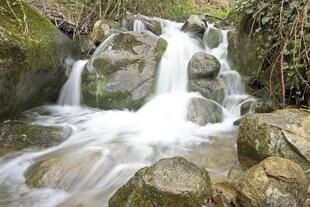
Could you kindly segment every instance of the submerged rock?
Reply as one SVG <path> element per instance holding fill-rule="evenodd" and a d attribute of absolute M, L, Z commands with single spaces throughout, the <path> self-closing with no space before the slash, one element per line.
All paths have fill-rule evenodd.
<path fill-rule="evenodd" d="M 0 124 L 0 155 L 6 152 L 15 151 L 24 149 L 29 148 L 45 148 L 57 145 L 64 141 L 70 134 L 70 130 L 65 130 L 64 128 L 60 127 L 45 126 L 23 123 L 25 122 L 13 121 L 8 121 Z"/>
<path fill-rule="evenodd" d="M 100 159 L 101 155 L 100 151 L 81 151 L 77 152 L 73 152 L 68 154 L 62 155 L 62 154 L 50 157 L 48 157 L 44 160 L 38 162 L 33 165 L 25 172 L 26 182 L 29 187 L 36 188 L 54 188 L 63 189 L 69 191 L 75 188 L 85 177 L 93 165 Z"/>
<path fill-rule="evenodd" d="M 219 60 L 218 62 L 217 58 L 210 54 L 208 54 L 204 52 L 198 52 L 192 57 L 188 65 L 189 77 L 190 80 L 196 79 L 209 78 L 215 78 L 218 74 L 220 70 L 221 66 Z"/>
<path fill-rule="evenodd" d="M 93 68 L 90 70 L 84 71 L 82 81 L 82 89 L 85 105 L 107 109 L 121 109 L 125 108 L 130 109 L 137 109 L 143 104 L 145 99 L 149 96 L 152 91 L 155 76 L 158 63 L 167 46 L 167 42 L 147 31 L 145 32 L 125 32 L 114 35 L 108 44 L 108 45 L 100 50 L 93 59 Z"/>
<path fill-rule="evenodd" d="M 195 92 L 200 92 L 201 94 L 202 95 L 207 98 L 215 101 L 218 103 L 222 103 L 225 97 L 225 93 L 226 87 L 225 82 L 220 79 L 211 79 L 205 78 L 207 79 L 202 79 L 190 80 L 189 86 L 189 90 Z"/>
<path fill-rule="evenodd" d="M 221 122 L 223 119 L 223 113 L 222 109 L 218 104 L 213 101 L 204 98 L 200 98 L 198 97 L 196 98 L 192 98 L 190 101 L 188 108 L 188 112 L 187 119 L 190 121 L 202 126 L 204 126 L 208 123 L 214 123 Z"/>
<path fill-rule="evenodd" d="M 286 159 L 275 157 L 270 157 L 247 171 L 244 176 L 239 182 L 237 189 L 237 201 L 244 207 L 290 207 L 295 206 L 302 207 L 307 197 L 308 182 L 301 167 L 295 163 Z"/>
<path fill-rule="evenodd" d="M 238 154 L 241 165 L 250 166 L 271 156 L 278 156 L 292 160 L 300 165 L 305 170 L 310 170 L 310 113 L 295 109 L 285 109 L 283 110 L 279 110 L 272 113 L 264 114 L 251 114 L 242 119 L 239 132 L 237 144 L 238 146 Z"/>
<path fill-rule="evenodd" d="M 207 25 L 203 20 L 201 16 L 197 15 L 191 15 L 184 24 L 181 29 L 181 30 L 185 32 L 189 32 L 200 35 L 203 35 L 204 32 L 207 27 Z"/>
<path fill-rule="evenodd" d="M 191 163 L 180 157 L 173 158 L 165 159 L 159 161 L 152 166 L 141 169 L 128 182 L 116 192 L 109 202 L 110 207 L 138 206 L 151 207 L 184 207 L 188 206 L 195 207 L 199 207 L 207 201 L 211 196 L 211 185 L 209 176 L 207 171 Z"/>
<path fill-rule="evenodd" d="M 76 51 L 72 41 L 67 36 L 62 33 L 47 19 L 41 15 L 23 1 L 11 0 L 10 1 L 0 0 L 0 118 L 9 118 L 27 109 L 49 102 L 55 101 L 61 87 L 65 81 L 65 64 L 67 57 L 74 56 Z"/>

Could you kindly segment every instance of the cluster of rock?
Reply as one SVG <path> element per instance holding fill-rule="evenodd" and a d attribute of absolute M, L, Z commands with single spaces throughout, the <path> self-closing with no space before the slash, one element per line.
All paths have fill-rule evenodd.
<path fill-rule="evenodd" d="M 310 205 L 310 196 L 308 191 L 310 178 L 309 175 L 310 113 L 295 109 L 286 109 L 267 114 L 250 114 L 241 121 L 240 130 L 238 138 L 238 154 L 240 162 L 244 167 L 250 167 L 246 172 L 234 179 L 212 184 L 210 180 L 208 172 L 204 169 L 193 164 L 180 157 L 164 159 L 159 161 L 152 166 L 141 169 L 122 187 L 113 195 L 109 202 L 109 206 L 113 207 L 124 206 L 141 206 L 148 207 L 163 206 L 167 207 L 200 206 L 217 207 L 217 206 L 240 207 L 255 207 L 259 206 L 264 207 L 289 207 L 293 206 L 300 207 L 306 207 Z"/>
<path fill-rule="evenodd" d="M 306 205 L 308 184 L 305 174 L 301 167 L 292 161 L 278 157 L 270 157 L 251 168 L 237 182 L 227 181 L 215 184 L 211 184 L 209 175 L 206 170 L 195 165 L 180 157 L 175 157 L 161 160 L 149 167 L 144 168 L 140 170 L 122 187 L 113 195 L 109 202 L 110 207 L 136 206 L 151 207 L 183 207 L 187 206 L 196 207 L 204 206 L 213 207 L 217 206 L 240 207 L 255 207 L 259 206 L 266 207 L 270 207 L 279 206 L 284 207 L 299 206 L 301 207 Z"/>

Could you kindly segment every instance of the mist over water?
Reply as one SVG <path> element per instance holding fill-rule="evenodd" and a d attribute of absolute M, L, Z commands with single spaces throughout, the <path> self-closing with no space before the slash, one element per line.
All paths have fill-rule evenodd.
<path fill-rule="evenodd" d="M 68 127 L 72 129 L 72 133 L 68 139 L 58 146 L 43 150 L 29 150 L 5 157 L 0 157 L 0 205 L 15 206 L 77 206 L 83 203 L 91 203 L 95 206 L 107 206 L 110 196 L 131 177 L 137 170 L 162 158 L 180 155 L 190 152 L 198 144 L 210 142 L 210 137 L 234 130 L 233 122 L 240 117 L 240 103 L 248 97 L 244 92 L 244 88 L 239 74 L 232 70 L 227 60 L 227 31 L 221 31 L 222 41 L 218 47 L 213 49 L 201 46 L 198 41 L 189 34 L 179 31 L 182 25 L 164 19 L 161 37 L 167 40 L 168 46 L 160 64 L 155 96 L 136 112 L 124 111 L 107 111 L 90 108 L 83 106 L 78 106 L 80 102 L 81 73 L 86 64 L 91 67 L 92 59 L 88 61 L 78 61 L 74 64 L 70 76 L 61 93 L 58 105 L 40 107 L 29 111 L 25 114 L 33 123 L 43 125 Z M 204 51 L 212 54 L 218 58 L 222 66 L 219 78 L 223 79 L 227 86 L 226 96 L 222 104 L 225 116 L 223 123 L 211 124 L 202 127 L 186 120 L 188 104 L 191 98 L 201 96 L 197 93 L 189 93 L 187 89 L 188 80 L 187 73 L 187 65 L 191 57 L 198 51 Z M 25 174 L 31 165 L 40 161 L 49 159 L 65 159 L 66 165 L 62 166 L 67 170 L 64 174 L 71 173 L 74 167 L 80 168 L 79 179 L 74 181 L 66 190 L 52 188 L 29 188 L 25 182 Z M 136 32 L 145 29 L 137 20 L 134 27 Z M 54 176 L 63 176 L 60 169 L 56 169 Z M 83 167 L 87 157 L 87 163 L 86 171 Z M 58 168 L 57 164 L 51 167 Z M 76 167 L 73 163 L 78 163 Z"/>

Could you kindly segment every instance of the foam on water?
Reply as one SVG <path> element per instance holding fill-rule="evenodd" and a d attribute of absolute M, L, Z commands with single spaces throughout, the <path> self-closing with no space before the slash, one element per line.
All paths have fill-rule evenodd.
<path fill-rule="evenodd" d="M 70 76 L 61 94 L 60 103 L 66 106 L 44 106 L 26 112 L 25 116 L 33 123 L 43 125 L 68 127 L 72 129 L 72 133 L 68 139 L 58 146 L 43 150 L 28 150 L 4 157 L 0 157 L 0 206 L 68 206 L 78 206 L 84 202 L 90 203 L 94 206 L 108 206 L 108 200 L 115 191 L 122 185 L 139 169 L 146 165 L 150 165 L 161 158 L 182 155 L 185 151 L 189 151 L 195 146 L 203 142 L 209 142 L 209 137 L 228 131 L 234 130 L 232 122 L 240 117 L 240 111 L 236 110 L 247 96 L 244 91 L 240 77 L 230 67 L 227 60 L 227 31 L 221 31 L 223 42 L 215 49 L 204 48 L 189 34 L 180 31 L 181 24 L 163 20 L 162 37 L 168 41 L 168 47 L 161 61 L 155 96 L 137 112 L 123 111 L 106 111 L 80 106 L 71 106 L 77 104 L 80 99 L 76 93 L 80 86 L 79 75 L 87 61 L 78 61 L 73 68 Z M 194 53 L 204 50 L 216 56 L 221 63 L 222 67 L 219 75 L 228 85 L 226 98 L 222 104 L 225 118 L 223 123 L 211 124 L 201 127 L 186 120 L 188 103 L 192 97 L 200 97 L 200 94 L 187 92 L 187 64 Z M 52 188 L 31 189 L 25 183 L 25 175 L 31 166 L 39 161 L 66 155 L 67 164 L 94 151 L 99 157 L 79 180 L 75 182 L 69 191 Z M 93 56 L 88 62 L 88 69 L 92 71 Z M 110 38 L 99 47 L 105 48 L 111 39 Z"/>

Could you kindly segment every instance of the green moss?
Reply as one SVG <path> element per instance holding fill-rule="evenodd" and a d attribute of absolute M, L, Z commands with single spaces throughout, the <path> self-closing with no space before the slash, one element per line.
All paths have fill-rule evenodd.
<path fill-rule="evenodd" d="M 45 102 L 54 101 L 58 95 L 58 91 L 62 85 L 65 79 L 64 69 L 63 65 L 67 55 L 72 55 L 73 47 L 72 42 L 64 35 L 50 22 L 27 4 L 20 0 L 16 0 L 8 1 L 11 7 L 9 7 L 6 0 L 0 0 L 0 116 L 5 117 L 10 117 L 24 110 L 34 106 L 39 105 Z"/>
<path fill-rule="evenodd" d="M 160 60 L 162 56 L 165 52 L 168 45 L 167 41 L 162 38 L 160 38 L 157 43 L 155 51 L 156 59 L 157 61 L 161 61 Z"/>

